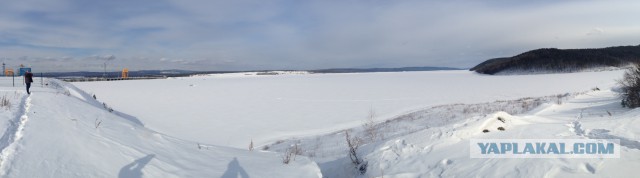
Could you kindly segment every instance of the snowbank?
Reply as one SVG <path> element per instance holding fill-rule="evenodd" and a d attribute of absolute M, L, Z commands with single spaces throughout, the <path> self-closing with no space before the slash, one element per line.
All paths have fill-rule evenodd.
<path fill-rule="evenodd" d="M 359 174 L 347 156 L 344 135 L 338 133 L 288 140 L 283 144 L 298 143 L 301 148 L 312 150 L 314 157 L 321 167 L 325 176 L 334 177 L 543 177 L 633 177 L 638 171 L 640 155 L 640 109 L 630 110 L 621 107 L 617 94 L 609 89 L 599 90 L 579 94 L 561 103 L 542 104 L 528 112 L 524 112 L 514 115 L 501 111 L 485 114 L 472 112 L 465 116 L 457 115 L 443 123 L 443 117 L 425 117 L 429 115 L 436 116 L 446 116 L 448 112 L 461 113 L 459 109 L 443 109 L 436 107 L 420 112 L 409 120 L 421 128 L 411 132 L 402 131 L 405 126 L 405 122 L 379 122 L 380 139 L 365 142 L 360 148 L 358 153 L 367 163 L 367 170 L 365 174 Z M 573 159 L 569 158 L 514 158 L 510 159 L 488 158 L 470 158 L 470 139 L 620 139 L 620 158 Z M 357 135 L 366 140 L 364 128 L 356 127 L 351 129 L 352 135 Z M 498 101 L 496 104 L 486 104 L 488 108 L 501 107 Z M 475 108 L 475 105 L 458 105 L 463 108 Z M 270 149 L 281 149 L 279 144 L 273 144 Z M 498 130 L 501 126 L 505 130 Z M 490 132 L 483 132 L 486 128 Z"/>

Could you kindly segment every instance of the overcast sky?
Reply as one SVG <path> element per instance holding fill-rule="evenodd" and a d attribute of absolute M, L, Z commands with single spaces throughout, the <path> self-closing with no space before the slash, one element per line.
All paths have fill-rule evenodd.
<path fill-rule="evenodd" d="M 352 67 L 442 66 L 467 68 L 490 58 L 512 56 L 536 48 L 591 48 L 640 44 L 640 1 L 590 1 L 586 0 L 566 1 L 549 0 L 536 2 L 504 0 L 477 1 L 373 0 L 110 0 L 6 0 L 0 6 L 0 59 L 9 66 L 23 64 L 34 67 L 34 71 L 101 71 L 105 59 L 112 54 L 116 59 L 107 62 L 108 70 L 121 70 L 122 66 L 133 70 L 156 69 L 223 70 L 286 69 L 310 69 Z"/>

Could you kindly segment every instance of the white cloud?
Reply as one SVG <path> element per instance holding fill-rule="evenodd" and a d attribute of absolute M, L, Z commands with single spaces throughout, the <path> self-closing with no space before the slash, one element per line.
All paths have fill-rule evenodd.
<path fill-rule="evenodd" d="M 603 29 L 599 28 L 594 28 L 592 29 L 588 32 L 585 34 L 588 36 L 596 35 L 600 35 L 604 34 L 605 31 Z"/>
<path fill-rule="evenodd" d="M 230 1 L 211 1 L 151 0 L 129 1 L 120 0 L 92 2 L 77 0 L 47 1 L 27 0 L 0 6 L 0 54 L 17 59 L 22 56 L 53 63 L 64 63 L 69 66 L 91 67 L 97 65 L 84 61 L 91 55 L 115 54 L 114 65 L 128 66 L 141 69 L 174 68 L 200 70 L 226 70 L 295 68 L 306 69 L 337 67 L 370 67 L 435 66 L 469 67 L 488 58 L 514 55 L 531 49 L 547 47 L 568 48 L 585 48 L 624 45 L 638 45 L 640 28 L 632 17 L 640 16 L 640 3 L 635 1 L 554 1 L 534 2 L 426 1 L 413 0 L 399 1 L 254 1 L 250 0 Z"/>

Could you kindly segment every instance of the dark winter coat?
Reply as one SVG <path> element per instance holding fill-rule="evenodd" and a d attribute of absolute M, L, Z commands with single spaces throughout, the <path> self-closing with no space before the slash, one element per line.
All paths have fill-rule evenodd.
<path fill-rule="evenodd" d="M 33 81 L 32 76 L 33 78 L 33 74 L 29 72 L 25 73 L 25 82 L 28 83 L 32 83 Z"/>

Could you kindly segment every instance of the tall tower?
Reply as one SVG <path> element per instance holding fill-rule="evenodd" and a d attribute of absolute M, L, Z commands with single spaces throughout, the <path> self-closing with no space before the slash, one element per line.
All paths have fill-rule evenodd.
<path fill-rule="evenodd" d="M 5 76 L 6 76 L 5 71 L 6 71 L 5 68 L 5 64 L 3 61 L 2 66 L 2 75 Z"/>

